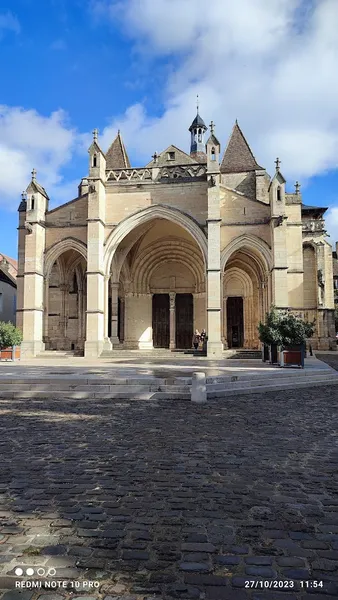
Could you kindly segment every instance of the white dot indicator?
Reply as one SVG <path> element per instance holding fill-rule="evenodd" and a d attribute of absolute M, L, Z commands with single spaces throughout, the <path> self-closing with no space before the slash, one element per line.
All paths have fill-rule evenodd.
<path fill-rule="evenodd" d="M 34 569 L 32 568 L 27 568 L 26 573 L 26 575 L 30 576 L 34 575 Z"/>
<path fill-rule="evenodd" d="M 18 576 L 22 576 L 23 574 L 23 569 L 19 567 L 15 569 L 15 574 Z"/>

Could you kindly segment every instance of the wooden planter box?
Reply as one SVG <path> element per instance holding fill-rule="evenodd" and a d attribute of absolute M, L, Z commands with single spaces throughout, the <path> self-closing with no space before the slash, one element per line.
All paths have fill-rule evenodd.
<path fill-rule="evenodd" d="M 283 349 L 280 353 L 280 367 L 291 367 L 295 366 L 297 367 L 304 368 L 305 350 L 305 345 L 301 345 L 297 346 L 294 346 Z"/>
<path fill-rule="evenodd" d="M 12 347 L 6 348 L 0 351 L 0 359 L 3 360 L 19 360 L 20 358 L 20 350 L 21 350 L 20 346 L 16 346 Z"/>

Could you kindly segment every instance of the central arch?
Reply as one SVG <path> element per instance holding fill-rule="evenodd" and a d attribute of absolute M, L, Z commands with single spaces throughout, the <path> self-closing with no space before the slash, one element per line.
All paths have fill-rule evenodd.
<path fill-rule="evenodd" d="M 104 256 L 104 271 L 108 278 L 111 270 L 111 264 L 116 251 L 119 245 L 125 237 L 137 227 L 154 219 L 164 219 L 172 222 L 184 228 L 191 235 L 198 245 L 202 253 L 205 269 L 207 264 L 207 239 L 203 231 L 198 222 L 179 209 L 166 206 L 160 205 L 153 205 L 135 213 L 120 222 L 118 226 L 114 229 L 106 240 Z"/>

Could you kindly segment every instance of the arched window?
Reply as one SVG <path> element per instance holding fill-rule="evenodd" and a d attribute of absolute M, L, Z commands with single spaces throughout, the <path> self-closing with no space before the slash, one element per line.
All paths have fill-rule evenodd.
<path fill-rule="evenodd" d="M 281 189 L 279 186 L 277 189 L 277 200 L 280 201 L 282 200 Z"/>
<path fill-rule="evenodd" d="M 202 131 L 200 128 L 198 131 L 198 142 L 202 142 Z"/>
<path fill-rule="evenodd" d="M 214 146 L 211 151 L 211 160 L 214 161 L 216 160 L 216 154 Z"/>
<path fill-rule="evenodd" d="M 97 156 L 95 153 L 93 156 L 93 162 L 92 166 L 95 167 L 97 167 Z"/>
<path fill-rule="evenodd" d="M 35 206 L 35 199 L 34 195 L 32 195 L 31 200 L 31 210 L 34 210 Z"/>

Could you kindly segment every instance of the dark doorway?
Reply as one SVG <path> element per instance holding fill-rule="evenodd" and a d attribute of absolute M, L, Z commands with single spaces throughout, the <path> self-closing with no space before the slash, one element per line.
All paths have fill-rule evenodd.
<path fill-rule="evenodd" d="M 153 344 L 155 348 L 169 348 L 170 333 L 169 324 L 169 294 L 154 294 L 152 301 L 152 316 L 153 338 Z"/>
<path fill-rule="evenodd" d="M 181 349 L 189 349 L 192 347 L 193 325 L 193 294 L 176 294 L 176 348 Z"/>
<path fill-rule="evenodd" d="M 229 297 L 227 300 L 227 339 L 229 348 L 239 348 L 243 347 L 244 334 L 243 319 L 243 297 Z"/>

